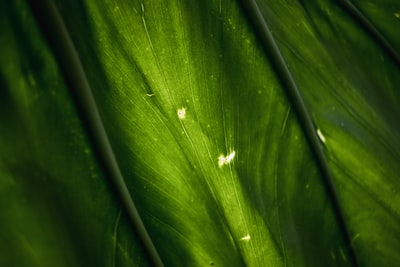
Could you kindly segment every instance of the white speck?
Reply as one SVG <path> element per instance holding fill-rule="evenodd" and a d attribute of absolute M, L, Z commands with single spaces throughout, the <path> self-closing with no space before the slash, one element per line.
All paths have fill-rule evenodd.
<path fill-rule="evenodd" d="M 185 118 L 186 113 L 186 109 L 182 107 L 181 109 L 178 109 L 177 114 L 179 119 L 181 119 L 181 120 Z"/>
<path fill-rule="evenodd" d="M 235 156 L 235 151 L 232 151 L 230 154 L 225 157 L 224 155 L 220 155 L 218 159 L 218 163 L 219 167 L 223 167 L 221 166 L 229 164 L 232 161 Z"/>
<path fill-rule="evenodd" d="M 241 238 L 240 240 L 243 241 L 249 241 L 251 238 L 249 234 L 247 234 L 247 235 Z"/>
<path fill-rule="evenodd" d="M 147 96 L 150 97 L 154 96 L 154 93 L 146 93 Z"/>
<path fill-rule="evenodd" d="M 326 142 L 326 140 L 324 136 L 320 130 L 321 129 L 317 129 L 317 134 L 320 140 L 324 143 Z"/>

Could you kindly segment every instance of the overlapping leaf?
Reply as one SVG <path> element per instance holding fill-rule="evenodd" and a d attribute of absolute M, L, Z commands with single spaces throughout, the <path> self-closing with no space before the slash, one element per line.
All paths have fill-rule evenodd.
<path fill-rule="evenodd" d="M 397 104 L 400 98 L 398 87 L 400 83 L 398 66 L 377 42 L 343 10 L 327 1 L 321 1 L 292 8 L 282 12 L 280 5 L 269 4 L 262 7 L 270 23 L 284 54 L 318 128 L 324 139 L 325 151 L 337 184 L 339 197 L 351 235 L 352 244 L 355 248 L 361 265 L 376 266 L 394 266 L 399 260 L 397 251 L 400 244 L 396 233 L 400 232 L 399 217 L 400 200 L 399 189 L 400 130 L 398 124 L 400 114 Z M 397 6 L 393 5 L 391 9 L 387 9 L 386 14 L 393 17 Z M 388 33 L 390 42 L 396 45 L 396 38 Z M 290 30 L 295 28 L 298 35 L 289 34 Z M 291 19 L 297 17 L 301 24 Z"/>

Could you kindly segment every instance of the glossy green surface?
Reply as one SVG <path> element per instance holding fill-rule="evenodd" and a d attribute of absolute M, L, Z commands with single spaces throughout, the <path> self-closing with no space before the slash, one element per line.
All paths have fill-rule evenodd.
<path fill-rule="evenodd" d="M 359 266 L 395 266 L 400 260 L 400 185 L 399 66 L 371 36 L 339 5 L 330 1 L 258 1 L 262 13 L 287 63 L 313 122 L 334 181 L 334 191 L 349 237 L 341 226 L 341 217 L 335 205 L 310 144 L 272 61 L 240 5 L 233 1 L 110 1 L 61 1 L 57 6 L 72 39 L 88 80 L 120 169 L 141 217 L 165 266 L 355 266 L 348 247 L 353 248 Z M 98 157 L 96 148 L 69 88 L 69 82 L 60 66 L 62 56 L 55 54 L 40 30 L 27 3 L 19 0 L 0 4 L 0 266 L 151 266 L 150 262 Z M 380 20 L 381 14 L 399 12 L 400 5 L 383 0 L 382 9 L 360 8 L 383 33 L 395 49 L 399 50 L 399 38 L 392 29 L 400 19 Z"/>

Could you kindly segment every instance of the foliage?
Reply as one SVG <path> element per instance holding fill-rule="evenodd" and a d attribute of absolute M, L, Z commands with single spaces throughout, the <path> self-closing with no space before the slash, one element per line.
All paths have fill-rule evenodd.
<path fill-rule="evenodd" d="M 253 6 L 226 0 L 182 1 L 133 1 L 119 0 L 58 2 L 56 12 L 44 1 L 27 3 L 23 0 L 1 2 L 0 7 L 0 174 L 0 266 L 150 266 L 155 259 L 150 249 L 153 243 L 165 266 L 396 266 L 400 260 L 400 171 L 399 48 L 400 4 L 393 0 L 385 0 L 378 4 L 371 1 L 337 2 L 327 0 L 307 1 L 278 1 L 260 0 Z M 147 230 L 140 228 L 141 221 Z M 147 231 L 150 243 L 146 243 Z"/>

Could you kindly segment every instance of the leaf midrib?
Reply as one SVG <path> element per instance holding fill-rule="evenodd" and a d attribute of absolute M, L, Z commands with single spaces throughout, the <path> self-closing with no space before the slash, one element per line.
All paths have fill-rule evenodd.
<path fill-rule="evenodd" d="M 152 240 L 145 227 L 127 187 L 125 180 L 122 174 L 109 140 L 92 92 L 91 88 L 77 52 L 62 18 L 52 0 L 44 0 L 40 1 L 29 1 L 30 6 L 37 21 L 55 56 L 60 64 L 60 67 L 71 94 L 73 97 L 84 126 L 90 137 L 90 141 L 102 168 L 109 178 L 111 183 L 116 191 L 116 193 L 123 206 L 133 228 L 137 233 L 147 253 L 149 258 L 155 266 L 162 267 L 164 265 Z"/>
<path fill-rule="evenodd" d="M 249 19 L 265 51 L 270 57 L 274 68 L 284 88 L 307 139 L 315 158 L 322 177 L 326 190 L 328 196 L 331 201 L 333 209 L 336 215 L 340 230 L 343 234 L 349 253 L 350 260 L 354 266 L 359 266 L 357 262 L 357 258 L 351 243 L 350 232 L 346 224 L 344 215 L 339 203 L 338 194 L 338 190 L 323 151 L 320 139 L 318 138 L 317 129 L 314 124 L 301 94 L 285 59 L 281 52 L 273 34 L 258 5 L 255 0 L 244 0 L 242 3 Z"/>

